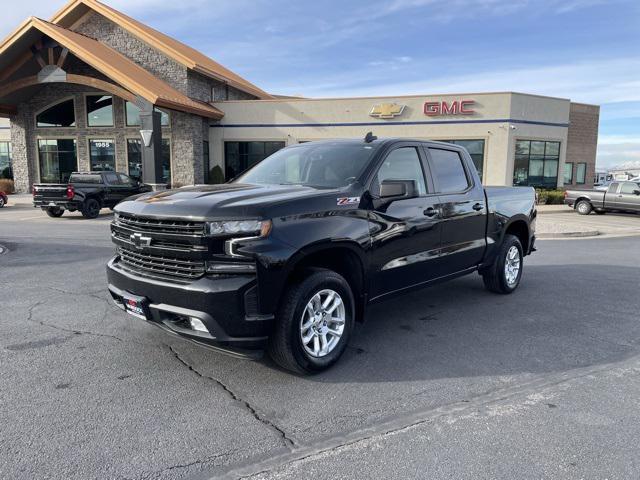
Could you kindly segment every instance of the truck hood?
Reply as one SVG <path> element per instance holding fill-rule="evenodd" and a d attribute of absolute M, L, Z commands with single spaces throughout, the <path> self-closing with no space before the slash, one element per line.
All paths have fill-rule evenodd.
<path fill-rule="evenodd" d="M 268 218 L 278 214 L 276 206 L 297 203 L 306 208 L 292 210 L 309 210 L 316 198 L 326 208 L 326 201 L 333 199 L 334 206 L 340 190 L 334 189 L 320 189 L 306 186 L 292 185 L 221 184 L 191 187 L 165 191 L 147 193 L 127 199 L 116 207 L 116 211 L 146 216 L 190 218 L 194 220 L 208 220 L 222 218 Z"/>

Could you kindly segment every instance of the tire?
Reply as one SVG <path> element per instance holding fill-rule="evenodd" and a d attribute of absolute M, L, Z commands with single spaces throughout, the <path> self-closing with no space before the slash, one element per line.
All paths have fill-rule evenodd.
<path fill-rule="evenodd" d="M 4 208 L 5 204 L 5 201 L 3 197 L 0 197 L 0 208 Z"/>
<path fill-rule="evenodd" d="M 482 274 L 485 287 L 492 292 L 502 294 L 510 294 L 518 288 L 522 277 L 523 269 L 523 249 L 520 240 L 514 235 L 507 234 L 497 254 L 496 258 L 490 268 Z M 511 267 L 508 271 L 506 267 L 508 261 L 511 261 Z M 517 272 L 513 275 L 517 259 Z"/>
<path fill-rule="evenodd" d="M 64 213 L 64 209 L 57 207 L 51 207 L 44 210 L 49 217 L 54 218 L 60 218 Z"/>
<path fill-rule="evenodd" d="M 98 217 L 100 213 L 101 208 L 100 203 L 95 198 L 90 198 L 85 201 L 83 206 L 81 212 L 84 217 L 88 219 L 93 219 Z"/>
<path fill-rule="evenodd" d="M 593 209 L 593 208 L 590 202 L 586 200 L 581 200 L 576 204 L 575 208 L 578 213 L 582 215 L 589 215 Z"/>
<path fill-rule="evenodd" d="M 307 272 L 301 281 L 289 287 L 277 312 L 274 330 L 268 341 L 268 350 L 271 357 L 282 368 L 300 374 L 312 374 L 326 370 L 336 363 L 344 351 L 350 339 L 353 330 L 355 314 L 355 302 L 350 286 L 344 278 L 333 271 L 322 269 L 315 269 Z M 332 292 L 340 297 L 341 305 L 335 306 L 336 296 L 323 311 L 335 307 L 330 316 L 311 316 L 313 305 L 319 303 L 315 300 L 320 294 L 320 302 L 326 301 L 331 294 L 326 292 Z M 339 331 L 342 325 L 341 335 L 337 336 L 331 335 L 332 330 Z M 333 322 L 343 314 L 343 323 Z M 312 339 L 304 344 L 303 336 Z M 317 356 L 312 351 L 318 347 Z M 305 328 L 312 321 L 312 326 Z"/>

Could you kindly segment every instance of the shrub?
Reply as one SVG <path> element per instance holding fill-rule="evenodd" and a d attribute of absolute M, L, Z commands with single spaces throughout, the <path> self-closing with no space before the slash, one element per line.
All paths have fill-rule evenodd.
<path fill-rule="evenodd" d="M 212 184 L 219 184 L 224 183 L 225 179 L 224 178 L 224 174 L 221 167 L 217 165 L 212 168 L 211 168 L 209 176 L 209 183 Z"/>
<path fill-rule="evenodd" d="M 15 193 L 15 188 L 14 181 L 10 179 L 6 179 L 2 178 L 4 179 L 0 179 L 0 191 L 5 192 L 3 193 L 10 194 Z"/>
<path fill-rule="evenodd" d="M 564 200 L 564 190 L 550 190 L 536 189 L 538 199 L 538 203 L 541 204 L 553 205 L 554 204 L 563 204 Z"/>

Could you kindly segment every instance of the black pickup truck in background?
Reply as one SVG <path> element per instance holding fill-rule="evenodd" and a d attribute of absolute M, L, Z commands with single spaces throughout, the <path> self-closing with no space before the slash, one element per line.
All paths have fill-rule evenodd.
<path fill-rule="evenodd" d="M 521 281 L 524 257 L 534 251 L 536 210 L 534 189 L 527 187 L 483 187 L 468 152 L 455 145 L 417 140 L 377 139 L 370 134 L 364 139 L 304 143 L 280 150 L 228 184 L 192 187 L 140 195 L 117 205 L 110 231 L 117 252 L 107 265 L 108 288 L 116 304 L 126 312 L 194 342 L 251 357 L 266 347 L 274 360 L 284 368 L 301 373 L 319 372 L 337 361 L 350 339 L 355 322 L 364 321 L 367 305 L 406 291 L 478 271 L 489 291 L 505 294 L 513 292 Z"/>
<path fill-rule="evenodd" d="M 57 218 L 62 216 L 65 210 L 72 212 L 80 211 L 85 218 L 96 218 L 102 208 L 113 208 L 124 199 L 133 195 L 151 191 L 149 187 L 121 173 L 109 171 L 75 172 L 71 174 L 68 184 L 50 184 L 42 183 L 33 185 L 33 204 L 35 208 L 40 208 L 51 217 Z"/>

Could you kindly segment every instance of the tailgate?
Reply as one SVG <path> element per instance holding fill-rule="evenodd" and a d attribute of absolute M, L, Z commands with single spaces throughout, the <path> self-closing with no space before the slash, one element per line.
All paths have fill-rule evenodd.
<path fill-rule="evenodd" d="M 33 195 L 34 203 L 39 204 L 47 204 L 50 202 L 67 202 L 67 184 L 34 184 L 33 189 Z"/>

